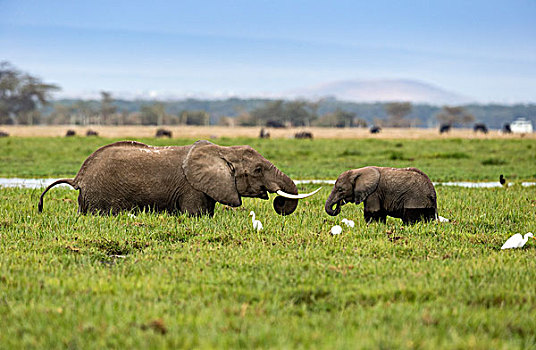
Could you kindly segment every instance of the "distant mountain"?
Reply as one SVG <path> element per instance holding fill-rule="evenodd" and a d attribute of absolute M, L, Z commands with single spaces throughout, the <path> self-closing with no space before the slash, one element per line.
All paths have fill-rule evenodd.
<path fill-rule="evenodd" d="M 440 88 L 427 83 L 413 80 L 348 80 L 327 83 L 317 86 L 294 90 L 288 93 L 296 97 L 300 97 L 308 99 L 316 99 L 324 97 L 333 97 L 339 100 L 362 103 L 365 102 L 391 102 L 398 101 L 436 105 L 459 105 L 474 102 L 468 97 L 444 90 Z"/>

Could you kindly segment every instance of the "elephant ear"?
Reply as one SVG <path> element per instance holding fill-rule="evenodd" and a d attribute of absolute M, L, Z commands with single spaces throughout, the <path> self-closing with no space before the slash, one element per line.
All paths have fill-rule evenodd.
<path fill-rule="evenodd" d="M 195 143 L 191 147 L 182 165 L 188 183 L 197 190 L 204 193 L 218 202 L 227 205 L 235 207 L 240 206 L 242 202 L 236 187 L 234 169 L 231 163 L 226 160 L 222 147 L 215 145 L 208 141 L 202 140 Z"/>
<path fill-rule="evenodd" d="M 354 199 L 356 205 L 362 202 L 377 189 L 379 183 L 380 177 L 380 173 L 378 169 L 374 167 L 365 167 L 352 171 L 352 176 L 354 176 Z"/>

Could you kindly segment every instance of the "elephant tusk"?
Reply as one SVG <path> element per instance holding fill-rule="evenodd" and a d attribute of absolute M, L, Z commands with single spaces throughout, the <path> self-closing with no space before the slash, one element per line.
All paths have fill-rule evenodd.
<path fill-rule="evenodd" d="M 293 199 L 301 199 L 306 198 L 313 195 L 319 191 L 322 187 L 321 187 L 316 190 L 310 193 L 306 194 L 296 194 L 298 195 L 289 194 L 281 190 L 276 191 L 277 194 L 283 197 Z"/>

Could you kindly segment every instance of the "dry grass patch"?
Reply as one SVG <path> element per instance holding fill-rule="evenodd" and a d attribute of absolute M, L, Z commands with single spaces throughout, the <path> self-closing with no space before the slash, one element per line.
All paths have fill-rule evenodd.
<path fill-rule="evenodd" d="M 306 130 L 312 132 L 314 138 L 326 138 L 345 139 L 360 138 L 383 139 L 439 139 L 458 138 L 469 139 L 476 138 L 481 139 L 504 138 L 536 138 L 536 133 L 521 135 L 505 135 L 493 130 L 487 134 L 475 133 L 470 129 L 454 129 L 447 134 L 440 135 L 437 129 L 403 128 L 384 128 L 380 134 L 371 134 L 367 128 L 331 128 L 309 127 L 305 128 L 271 129 L 267 128 L 272 138 L 291 138 L 298 132 Z M 69 129 L 74 130 L 78 136 L 85 136 L 88 129 L 96 131 L 100 137 L 113 138 L 143 138 L 154 137 L 158 126 L 85 126 L 57 125 L 55 126 L 5 126 L 1 127 L 12 136 L 21 137 L 63 137 Z M 211 139 L 224 137 L 231 138 L 241 137 L 252 138 L 258 137 L 261 127 L 233 127 L 211 126 L 164 126 L 173 133 L 173 138 L 186 138 Z"/>

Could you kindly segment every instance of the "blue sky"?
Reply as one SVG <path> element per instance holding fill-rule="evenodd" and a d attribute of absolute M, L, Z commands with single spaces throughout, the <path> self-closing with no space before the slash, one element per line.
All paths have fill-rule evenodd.
<path fill-rule="evenodd" d="M 120 95 L 151 94 L 155 96 L 226 96 L 230 95 L 263 96 L 340 80 L 411 79 L 422 81 L 482 102 L 536 102 L 536 1 L 351 1 L 153 1 L 50 1 L 0 0 L 0 60 L 7 60 L 23 70 L 60 85 L 64 96 L 97 95 L 101 89 Z"/>

